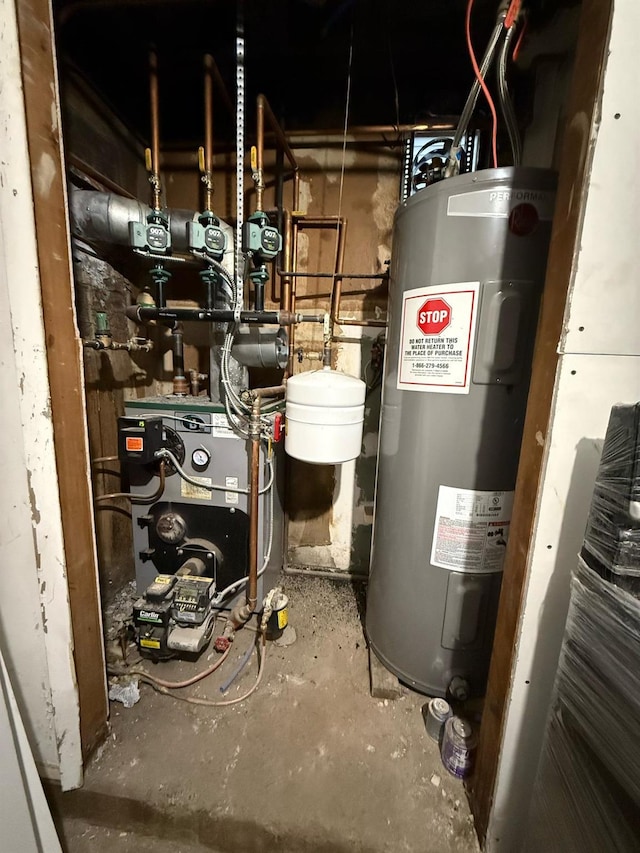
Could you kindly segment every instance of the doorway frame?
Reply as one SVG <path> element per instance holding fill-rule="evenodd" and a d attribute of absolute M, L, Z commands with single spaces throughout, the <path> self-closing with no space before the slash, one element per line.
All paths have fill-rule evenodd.
<path fill-rule="evenodd" d="M 108 733 L 108 704 L 91 485 L 81 340 L 77 330 L 72 268 L 64 155 L 52 9 L 48 0 L 16 0 L 18 33 L 41 289 L 52 419 L 69 599 L 74 643 L 73 653 L 79 698 L 82 757 L 85 761 Z"/>
<path fill-rule="evenodd" d="M 75 317 L 63 149 L 62 145 L 54 29 L 48 0 L 16 0 L 37 234 L 55 446 L 75 648 L 74 654 L 80 700 L 82 748 L 85 759 L 106 734 L 108 717 L 89 463 L 82 355 Z M 576 246 L 581 227 L 590 162 L 566 142 L 562 156 L 557 201 L 541 315 L 537 337 L 510 535 L 475 771 L 467 786 L 479 837 L 484 840 L 491 811 L 516 642 L 528 569 L 528 559 L 540 489 L 544 450 L 537 437 L 548 432 L 563 320 Z M 590 126 L 598 115 L 613 1 L 584 0 L 566 125 L 582 114 Z M 38 180 L 43 162 L 52 165 L 50 185 Z"/>
<path fill-rule="evenodd" d="M 583 0 L 559 174 L 559 181 L 544 291 L 534 353 L 532 372 L 514 500 L 514 508 L 507 550 L 493 647 L 474 771 L 466 786 L 479 839 L 483 845 L 487 835 L 502 748 L 507 706 L 517 649 L 518 631 L 524 604 L 524 595 L 530 571 L 529 558 L 534 535 L 537 510 L 544 482 L 543 473 L 545 443 L 553 413 L 553 399 L 566 306 L 581 232 L 589 183 L 593 146 L 576 146 L 570 130 L 575 125 L 591 129 L 599 116 L 614 0 Z"/>

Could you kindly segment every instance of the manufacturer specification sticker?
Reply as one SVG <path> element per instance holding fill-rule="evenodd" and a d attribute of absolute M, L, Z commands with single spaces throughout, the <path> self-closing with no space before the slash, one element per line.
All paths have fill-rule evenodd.
<path fill-rule="evenodd" d="M 441 485 L 439 489 L 431 556 L 431 564 L 460 572 L 477 573 L 489 573 L 502 571 L 509 531 L 514 491 L 482 491 L 459 489 Z"/>
<path fill-rule="evenodd" d="M 211 413 L 211 431 L 214 436 L 226 438 L 237 438 L 230 425 L 226 414 L 222 413 Z"/>
<path fill-rule="evenodd" d="M 181 480 L 181 496 L 184 498 L 198 499 L 212 501 L 212 490 Z M 210 478 L 200 477 L 192 477 L 193 480 L 208 486 L 212 485 L 212 481 Z"/>
<path fill-rule="evenodd" d="M 225 491 L 225 504 L 237 505 L 239 502 L 239 494 L 234 491 L 229 492 Z M 231 477 L 227 476 L 225 479 L 225 487 L 233 489 L 238 489 L 239 485 L 239 481 L 238 477 Z"/>
<path fill-rule="evenodd" d="M 469 394 L 479 288 L 479 282 L 469 282 L 419 288 L 403 293 L 402 320 L 397 387 L 402 390 L 457 394 Z"/>

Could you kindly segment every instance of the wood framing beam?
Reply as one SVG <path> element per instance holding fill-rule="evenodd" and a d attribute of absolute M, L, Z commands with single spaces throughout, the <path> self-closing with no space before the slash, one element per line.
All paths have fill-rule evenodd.
<path fill-rule="evenodd" d="M 567 117 L 556 206 L 542 307 L 534 355 L 532 375 L 515 496 L 494 644 L 474 772 L 467 785 L 478 835 L 482 843 L 487 832 L 500 753 L 507 700 L 517 641 L 517 632 L 526 580 L 529 549 L 532 539 L 544 449 L 550 417 L 558 356 L 558 345 L 562 335 L 565 310 L 576 248 L 580 235 L 591 161 L 590 131 L 599 111 L 612 8 L 612 0 L 584 0 Z"/>
<path fill-rule="evenodd" d="M 88 446 L 81 349 L 76 327 L 66 199 L 65 172 L 61 135 L 59 99 L 51 8 L 48 0 L 16 0 L 36 229 L 54 436 L 69 594 L 74 638 L 74 655 L 79 695 L 83 756 L 87 756 L 106 733 L 108 710 L 96 564 L 92 501 L 88 469 Z"/>

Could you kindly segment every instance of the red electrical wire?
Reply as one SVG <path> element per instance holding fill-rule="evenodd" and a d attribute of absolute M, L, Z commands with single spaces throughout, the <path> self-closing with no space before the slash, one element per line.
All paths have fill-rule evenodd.
<path fill-rule="evenodd" d="M 471 14 L 474 0 L 468 0 L 466 15 L 466 33 L 467 45 L 471 61 L 475 75 L 481 87 L 489 106 L 492 116 L 493 125 L 492 130 L 492 152 L 494 169 L 498 164 L 497 157 L 497 115 L 495 106 L 488 88 L 481 74 L 479 69 L 471 40 L 470 26 Z"/>
<path fill-rule="evenodd" d="M 512 57 L 512 61 L 515 63 L 517 60 L 521 47 L 527 28 L 527 19 L 525 18 L 519 35 L 513 50 Z"/>
<path fill-rule="evenodd" d="M 519 14 L 521 5 L 521 0 L 512 0 L 507 12 L 505 19 L 505 27 L 509 29 L 517 22 L 517 18 Z"/>

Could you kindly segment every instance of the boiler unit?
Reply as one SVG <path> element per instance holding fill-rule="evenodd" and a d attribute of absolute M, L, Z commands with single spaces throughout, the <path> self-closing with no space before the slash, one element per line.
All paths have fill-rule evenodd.
<path fill-rule="evenodd" d="M 429 695 L 463 698 L 483 691 L 488 670 L 527 399 L 533 345 L 549 244 L 557 179 L 547 170 L 509 167 L 456 176 L 423 189 L 404 202 L 396 213 L 391 274 L 390 320 L 383 390 L 375 515 L 366 626 L 371 647 L 379 659 L 404 682 Z"/>
<path fill-rule="evenodd" d="M 249 471 L 246 439 L 233 431 L 223 406 L 201 397 L 168 396 L 128 401 L 120 426 L 120 455 L 125 463 L 133 497 L 132 516 L 137 590 L 141 597 L 133 609 L 141 653 L 159 659 L 179 652 L 198 653 L 210 639 L 216 610 L 242 603 L 246 594 L 249 529 Z M 258 597 L 261 602 L 267 591 L 275 586 L 282 566 L 283 532 L 282 492 L 275 451 L 268 460 L 265 442 L 261 442 L 259 476 L 258 553 L 259 568 Z M 163 459 L 164 479 L 159 475 L 158 460 Z"/>
<path fill-rule="evenodd" d="M 286 625 L 285 598 L 277 586 L 283 559 L 282 465 L 278 465 L 286 404 L 290 426 L 286 446 L 292 456 L 333 464 L 357 457 L 361 447 L 365 383 L 330 370 L 333 331 L 329 314 L 293 312 L 291 288 L 282 288 L 280 306 L 265 309 L 265 294 L 271 267 L 283 247 L 282 233 L 264 210 L 264 119 L 270 116 L 278 138 L 283 135 L 263 94 L 257 97 L 257 144 L 251 153 L 256 194 L 256 209 L 244 220 L 244 38 L 236 39 L 237 77 L 236 171 L 237 205 L 235 232 L 213 212 L 213 167 L 212 92 L 215 63 L 210 55 L 204 57 L 205 144 L 198 150 L 198 164 L 203 187 L 203 210 L 187 212 L 165 208 L 159 167 L 158 58 L 154 50 L 149 55 L 151 146 L 145 155 L 150 187 L 150 207 L 111 194 L 74 194 L 74 231 L 85 240 L 128 244 L 135 255 L 146 260 L 151 281 L 125 310 L 126 317 L 146 333 L 121 342 L 113 340 L 106 311 L 96 311 L 95 336 L 82 341 L 85 347 L 99 351 L 151 352 L 157 344 L 147 336 L 153 327 L 170 329 L 173 374 L 171 394 L 128 401 L 119 422 L 118 445 L 125 491 L 95 496 L 96 504 L 130 499 L 138 597 L 132 612 L 139 653 L 156 660 L 202 652 L 212 637 L 219 610 L 229 611 L 213 648 L 227 655 L 236 631 L 260 614 L 257 630 L 261 642 L 275 633 L 268 623 L 274 613 L 280 630 Z M 327 369 L 307 377 L 283 377 L 289 358 L 288 328 L 303 323 L 323 324 L 323 361 Z M 205 324 L 209 332 L 209 375 L 185 367 L 184 324 Z M 170 284 L 176 263 L 198 274 L 202 288 L 197 304 L 177 304 Z M 276 371 L 280 384 L 264 386 L 262 370 Z M 288 249 L 293 234 L 289 217 L 286 231 Z M 208 383 L 208 397 L 201 396 L 202 383 Z"/>

